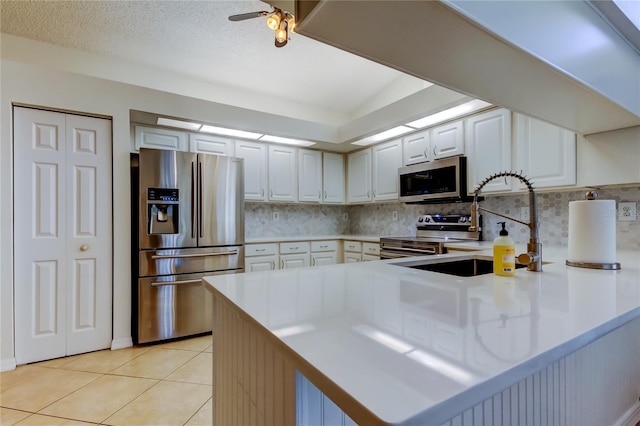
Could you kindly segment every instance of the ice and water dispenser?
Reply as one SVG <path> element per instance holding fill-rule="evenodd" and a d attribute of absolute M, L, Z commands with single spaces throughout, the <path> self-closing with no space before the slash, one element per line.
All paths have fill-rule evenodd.
<path fill-rule="evenodd" d="M 149 235 L 158 234 L 179 234 L 179 190 L 175 188 L 148 188 L 147 193 L 147 223 L 148 227 L 147 231 Z"/>

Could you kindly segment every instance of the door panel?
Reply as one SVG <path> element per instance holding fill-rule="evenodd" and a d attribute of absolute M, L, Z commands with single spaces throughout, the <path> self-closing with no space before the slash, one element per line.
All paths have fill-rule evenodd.
<path fill-rule="evenodd" d="M 111 120 L 66 114 L 66 140 L 67 144 L 66 159 L 67 181 L 66 194 L 67 244 L 66 251 L 67 261 L 67 355 L 75 354 L 109 347 L 111 342 L 112 270 L 112 258 L 111 237 L 112 233 L 111 188 Z"/>
<path fill-rule="evenodd" d="M 25 196 L 17 196 L 14 204 L 16 355 L 17 364 L 43 360 L 110 347 L 111 340 L 112 257 L 111 246 L 111 120 L 17 107 L 14 110 L 14 192 Z"/>

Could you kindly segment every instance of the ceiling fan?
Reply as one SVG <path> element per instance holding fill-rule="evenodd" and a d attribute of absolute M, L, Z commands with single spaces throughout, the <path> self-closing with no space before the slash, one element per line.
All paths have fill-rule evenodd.
<path fill-rule="evenodd" d="M 266 23 L 269 28 L 275 31 L 275 47 L 282 47 L 286 45 L 289 38 L 289 34 L 295 32 L 295 17 L 290 13 L 274 7 L 272 12 L 264 11 L 260 11 L 238 14 L 229 16 L 228 19 L 235 22 L 260 17 L 267 16 Z"/>

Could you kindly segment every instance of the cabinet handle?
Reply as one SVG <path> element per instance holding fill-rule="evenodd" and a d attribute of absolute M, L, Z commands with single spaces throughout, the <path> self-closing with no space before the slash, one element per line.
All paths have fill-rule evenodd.
<path fill-rule="evenodd" d="M 429 157 L 428 149 L 427 147 L 424 151 L 424 157 L 427 158 Z"/>
<path fill-rule="evenodd" d="M 270 190 L 270 197 L 273 198 L 273 190 Z"/>
<path fill-rule="evenodd" d="M 504 178 L 505 186 L 508 186 L 507 179 L 506 175 Z"/>
<path fill-rule="evenodd" d="M 320 248 L 328 248 L 328 246 L 326 245 L 321 245 Z"/>
<path fill-rule="evenodd" d="M 256 252 L 263 252 L 267 250 L 263 248 L 264 249 L 255 249 Z"/>
<path fill-rule="evenodd" d="M 290 247 L 290 250 L 298 250 L 299 248 L 299 246 L 294 246 L 296 247 Z"/>
<path fill-rule="evenodd" d="M 264 197 L 264 188 L 261 188 L 261 196 Z"/>
<path fill-rule="evenodd" d="M 316 259 L 314 258 L 312 258 L 312 266 L 315 266 L 316 262 Z"/>
<path fill-rule="evenodd" d="M 436 145 L 434 145 L 433 148 L 433 152 L 434 158 L 437 154 L 436 153 Z"/>
<path fill-rule="evenodd" d="M 318 194 L 318 199 L 322 199 L 322 193 L 319 189 Z"/>
<path fill-rule="evenodd" d="M 284 259 L 281 259 L 280 264 L 280 269 L 284 269 Z"/>
<path fill-rule="evenodd" d="M 271 262 L 272 266 L 272 269 L 275 270 L 276 268 L 276 266 L 275 261 L 273 261 Z"/>
<path fill-rule="evenodd" d="M 371 196 L 370 193 L 371 195 L 370 191 L 367 191 L 367 196 L 368 198 Z"/>
<path fill-rule="evenodd" d="M 327 192 L 325 189 L 324 194 L 324 198 L 326 201 L 327 197 Z"/>

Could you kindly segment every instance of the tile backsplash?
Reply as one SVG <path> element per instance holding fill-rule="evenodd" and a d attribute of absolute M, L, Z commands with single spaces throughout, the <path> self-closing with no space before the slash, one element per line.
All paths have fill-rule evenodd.
<path fill-rule="evenodd" d="M 269 204 L 247 203 L 245 209 L 246 238 L 277 237 L 356 234 L 361 235 L 402 236 L 415 235 L 415 220 L 418 215 L 434 213 L 451 214 L 469 214 L 470 203 L 452 204 L 418 205 L 399 203 L 391 203 L 350 206 L 339 206 L 296 204 Z M 583 199 L 585 191 L 537 193 L 540 229 L 540 239 L 543 245 L 568 245 L 568 218 L 569 202 Z M 488 196 L 480 204 L 485 208 L 511 216 L 520 217 L 521 207 L 528 207 L 528 194 Z M 619 249 L 640 249 L 640 218 L 635 221 L 616 221 L 616 241 Z M 626 201 L 640 203 L 640 187 L 627 187 L 625 188 L 606 188 L 598 190 L 599 199 L 612 199 L 617 202 Z M 499 229 L 497 222 L 504 220 L 494 215 L 483 213 L 483 239 L 489 241 L 495 238 Z M 507 220 L 507 228 L 511 237 L 518 243 L 526 243 L 529 237 L 528 227 Z M 398 213 L 398 220 L 392 220 L 394 210 Z M 273 212 L 278 213 L 278 220 L 273 220 Z M 344 219 L 344 213 L 348 213 L 348 220 Z"/>

